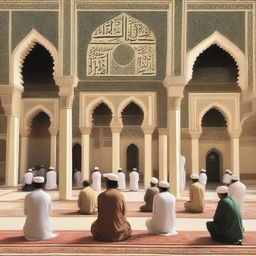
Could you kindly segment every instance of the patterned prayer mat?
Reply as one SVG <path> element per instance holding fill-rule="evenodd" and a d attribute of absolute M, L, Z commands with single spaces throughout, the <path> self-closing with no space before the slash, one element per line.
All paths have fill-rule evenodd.
<path fill-rule="evenodd" d="M 33 242 L 26 241 L 23 235 L 22 231 L 0 231 L 0 254 L 9 253 L 85 253 L 118 254 L 133 254 L 137 255 L 142 254 L 172 254 L 195 255 L 201 255 L 205 254 L 210 255 L 218 254 L 225 255 L 256 255 L 256 232 L 245 232 L 244 237 L 245 237 L 243 245 L 237 246 L 218 243 L 211 240 L 208 232 L 200 231 L 185 231 L 181 232 L 176 236 L 167 237 L 150 235 L 145 231 L 133 231 L 132 237 L 125 241 L 108 243 L 94 241 L 89 231 L 57 231 L 59 236 L 49 240 Z"/>

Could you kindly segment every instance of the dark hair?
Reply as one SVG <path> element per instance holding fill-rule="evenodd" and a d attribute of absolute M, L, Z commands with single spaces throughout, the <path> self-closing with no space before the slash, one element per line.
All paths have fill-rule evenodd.
<path fill-rule="evenodd" d="M 161 192 L 165 192 L 168 191 L 168 188 L 165 188 L 159 187 L 159 191 Z"/>
<path fill-rule="evenodd" d="M 83 187 L 88 187 L 90 184 L 88 180 L 84 180 L 83 183 Z"/>
<path fill-rule="evenodd" d="M 108 179 L 106 179 L 106 185 L 107 189 L 110 188 L 117 188 L 118 186 L 118 182 L 117 181 L 113 181 Z"/>
<path fill-rule="evenodd" d="M 122 170 L 118 170 L 118 172 L 122 172 Z"/>
<path fill-rule="evenodd" d="M 44 185 L 44 183 L 39 183 L 33 182 L 32 184 L 34 188 L 35 189 L 39 189 L 44 188 L 45 183 Z"/>
<path fill-rule="evenodd" d="M 199 179 L 192 179 L 193 182 L 195 182 L 199 181 Z"/>
<path fill-rule="evenodd" d="M 151 187 L 156 187 L 158 185 L 155 183 L 150 182 Z"/>

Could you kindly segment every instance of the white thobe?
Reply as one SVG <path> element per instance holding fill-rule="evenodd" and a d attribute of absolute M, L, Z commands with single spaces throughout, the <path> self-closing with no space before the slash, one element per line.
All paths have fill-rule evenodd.
<path fill-rule="evenodd" d="M 91 187 L 96 191 L 101 191 L 101 173 L 98 171 L 96 171 L 92 173 L 92 182 Z"/>
<path fill-rule="evenodd" d="M 225 173 L 223 177 L 222 182 L 225 184 L 230 184 L 231 180 L 231 175 L 227 173 Z"/>
<path fill-rule="evenodd" d="M 82 187 L 81 176 L 81 172 L 80 171 L 76 171 L 74 174 L 74 186 L 77 187 L 81 188 Z"/>
<path fill-rule="evenodd" d="M 41 189 L 37 189 L 30 193 L 25 197 L 24 206 L 24 212 L 27 216 L 25 224 L 23 228 L 24 234 L 26 239 L 32 241 L 50 239 L 48 238 L 56 237 L 56 235 L 52 233 L 52 224 L 50 219 L 51 209 L 51 199 L 50 195 L 46 193 Z"/>
<path fill-rule="evenodd" d="M 228 191 L 229 196 L 230 196 L 236 199 L 240 206 L 241 212 L 243 215 L 244 207 L 244 203 L 246 191 L 246 187 L 242 182 L 238 181 L 236 181 L 229 186 Z"/>
<path fill-rule="evenodd" d="M 176 235 L 177 233 L 175 227 L 175 220 L 176 216 L 175 209 L 175 204 L 176 200 L 174 196 L 170 193 L 166 191 L 155 195 L 153 199 L 153 207 L 152 218 L 147 220 L 146 221 L 146 225 L 150 233 L 155 234 L 157 234 L 167 236 Z"/>
<path fill-rule="evenodd" d="M 123 172 L 119 172 L 117 173 L 118 177 L 118 189 L 123 189 L 121 190 L 125 189 L 126 186 L 125 175 Z"/>
<path fill-rule="evenodd" d="M 31 172 L 26 172 L 24 175 L 24 183 L 27 184 L 31 185 L 33 180 L 33 173 Z"/>
<path fill-rule="evenodd" d="M 52 170 L 50 172 L 49 170 L 46 174 L 46 183 L 45 187 L 47 190 L 56 189 L 57 187 L 57 176 L 56 171 Z"/>
<path fill-rule="evenodd" d="M 199 182 L 204 186 L 206 186 L 207 182 L 207 177 L 206 173 L 200 173 L 199 178 Z"/>
<path fill-rule="evenodd" d="M 182 154 L 180 157 L 180 188 L 181 190 L 185 190 L 186 180 L 186 172 L 184 167 L 185 163 L 185 158 Z"/>
<path fill-rule="evenodd" d="M 139 173 L 135 171 L 133 171 L 129 174 L 130 180 L 130 190 L 134 191 L 138 191 L 139 189 L 139 184 L 138 186 L 139 178 Z"/>

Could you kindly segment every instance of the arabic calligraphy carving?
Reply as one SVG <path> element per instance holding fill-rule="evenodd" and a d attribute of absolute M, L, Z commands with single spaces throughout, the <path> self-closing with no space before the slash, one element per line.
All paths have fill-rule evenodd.
<path fill-rule="evenodd" d="M 106 22 L 94 31 L 87 51 L 87 76 L 124 76 L 128 75 L 143 76 L 154 76 L 156 73 L 156 42 L 154 34 L 147 26 L 136 19 L 122 12 L 121 14 Z"/>

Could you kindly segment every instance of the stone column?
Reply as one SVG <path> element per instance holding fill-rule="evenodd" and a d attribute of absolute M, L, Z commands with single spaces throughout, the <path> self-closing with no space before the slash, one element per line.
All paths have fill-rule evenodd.
<path fill-rule="evenodd" d="M 154 130 L 154 127 L 142 127 L 142 129 L 144 133 L 144 188 L 148 186 L 150 182 L 150 180 L 152 176 L 152 134 Z"/>
<path fill-rule="evenodd" d="M 20 177 L 19 179 L 22 184 L 23 180 L 23 177 L 25 172 L 28 168 L 28 160 L 29 142 L 29 135 L 30 131 L 26 130 L 22 130 L 20 134 L 20 154 Z"/>
<path fill-rule="evenodd" d="M 159 180 L 162 180 L 167 181 L 168 179 L 168 141 L 167 132 L 168 134 L 167 128 L 160 128 L 158 129 L 159 135 Z"/>
<path fill-rule="evenodd" d="M 231 155 L 230 159 L 231 163 L 231 170 L 233 173 L 234 174 L 239 176 L 240 174 L 240 169 L 239 156 L 240 158 L 239 151 L 239 139 L 241 132 L 242 131 L 232 131 L 228 134 L 230 134 L 230 151 Z"/>
<path fill-rule="evenodd" d="M 117 172 L 118 168 L 120 168 L 120 135 L 122 128 L 123 127 L 117 126 L 111 126 L 112 136 L 112 172 L 115 173 Z"/>
<path fill-rule="evenodd" d="M 21 97 L 23 90 L 23 88 L 17 86 L 9 85 L 0 85 L 0 93 L 2 101 L 3 108 L 5 109 L 5 113 L 7 116 L 7 123 L 6 146 L 6 163 L 5 184 L 8 186 L 17 186 L 18 184 L 19 155 L 19 137 L 20 119 L 21 101 Z"/>
<path fill-rule="evenodd" d="M 56 164 L 57 148 L 57 136 L 58 130 L 53 128 L 49 128 L 49 131 L 51 135 L 51 140 L 50 157 L 50 166 L 55 168 L 56 170 Z"/>
<path fill-rule="evenodd" d="M 201 134 L 197 132 L 189 132 L 189 134 L 191 138 L 191 162 L 192 174 L 198 174 L 199 172 L 199 149 L 198 140 Z"/>
<path fill-rule="evenodd" d="M 173 194 L 177 197 L 179 197 L 180 190 L 179 186 L 180 186 L 179 178 L 180 174 L 180 157 L 181 153 L 180 118 L 180 112 L 181 100 L 183 97 L 183 91 L 185 83 L 184 77 L 166 77 L 163 84 L 167 87 L 168 93 L 167 110 L 168 142 L 168 156 L 169 164 L 168 162 L 169 172 L 170 190 L 172 194 Z"/>
<path fill-rule="evenodd" d="M 59 97 L 60 95 L 59 104 L 59 198 L 62 200 L 72 199 L 72 107 L 74 95 L 74 87 L 76 87 L 78 82 L 77 78 L 72 76 L 64 76 L 55 78 L 56 83 L 59 87 Z"/>
<path fill-rule="evenodd" d="M 81 143 L 82 149 L 81 170 L 81 179 L 84 180 L 89 180 L 90 178 L 90 141 L 91 127 L 80 127 L 80 131 L 82 135 L 82 141 Z"/>

